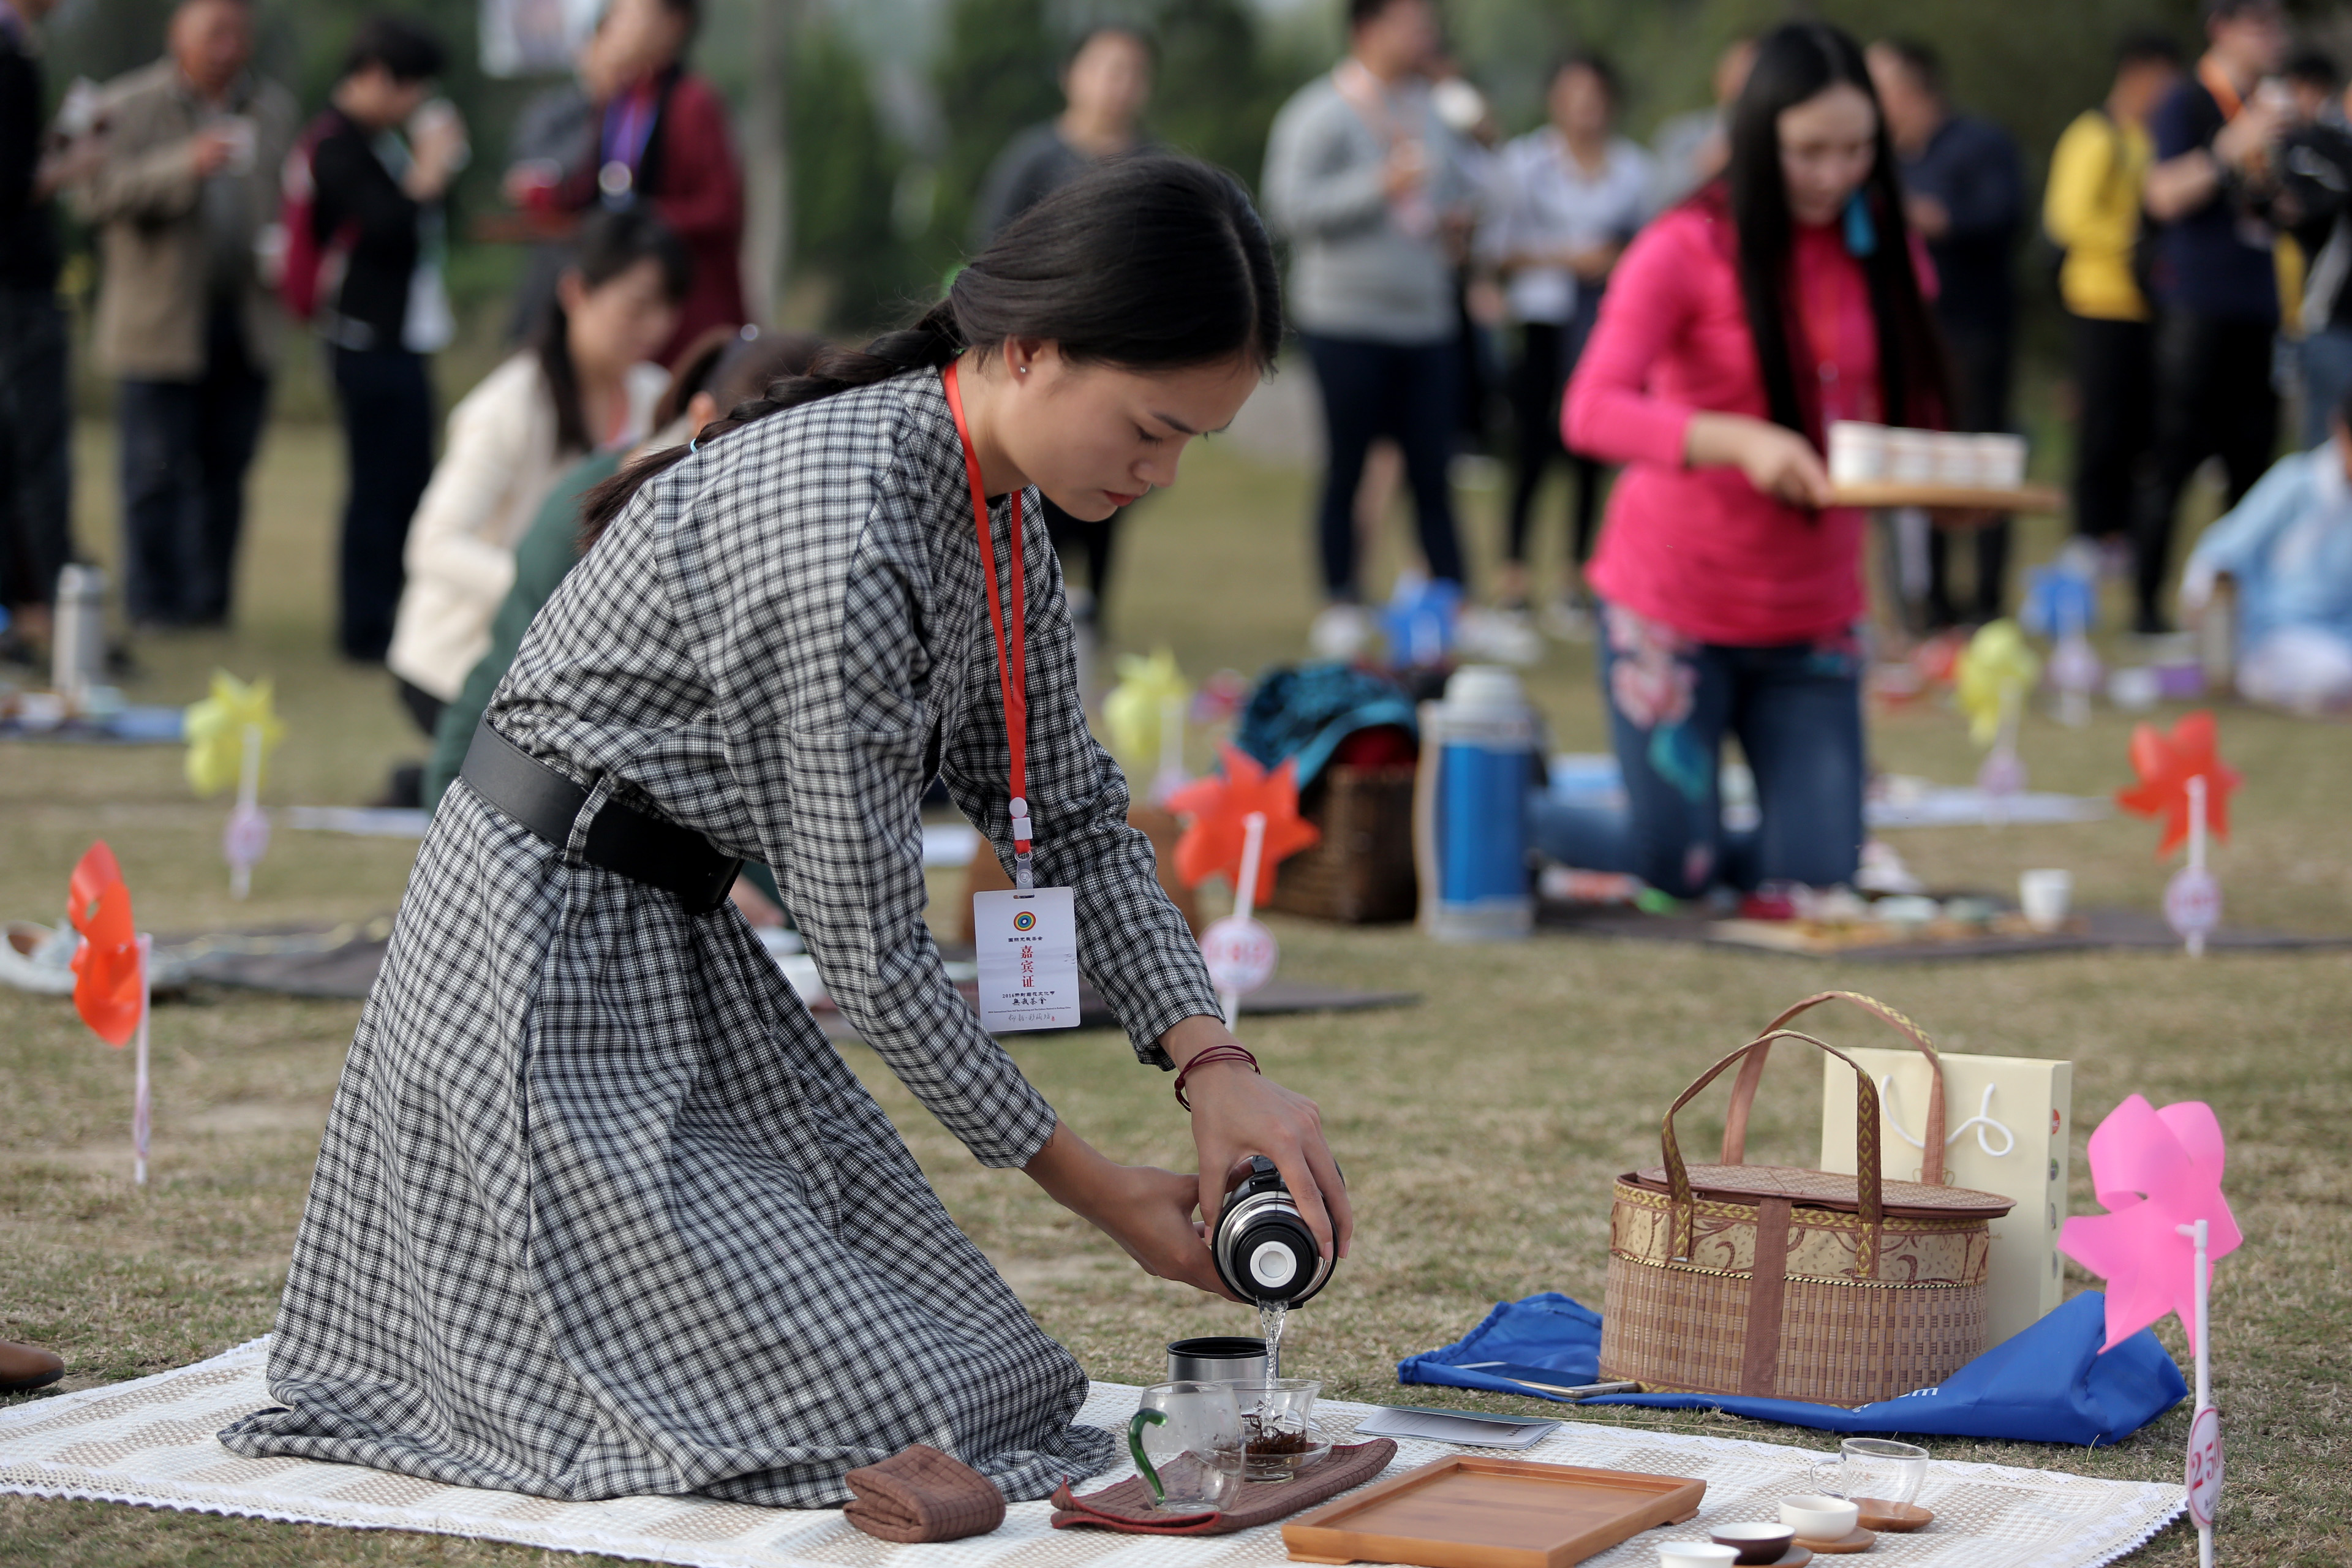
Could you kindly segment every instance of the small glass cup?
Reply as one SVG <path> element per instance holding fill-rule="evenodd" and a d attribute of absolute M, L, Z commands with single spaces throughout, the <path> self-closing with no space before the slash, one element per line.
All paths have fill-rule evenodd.
<path fill-rule="evenodd" d="M 1915 1502 L 1926 1478 L 1929 1456 L 1925 1447 L 1876 1437 L 1847 1437 L 1841 1443 L 1834 1492 L 1870 1510 L 1874 1504 L 1896 1510 Z"/>
<path fill-rule="evenodd" d="M 1192 1513 L 1229 1508 L 1243 1480 L 1244 1438 L 1242 1415 L 1232 1384 L 1178 1381 L 1146 1388 L 1129 1429 L 1130 1452 L 1154 1494 L 1156 1506 L 1164 1511 Z"/>
<path fill-rule="evenodd" d="M 1246 1475 L 1250 1480 L 1285 1480 L 1329 1450 L 1313 1422 L 1313 1409 L 1321 1386 L 1318 1380 L 1279 1378 L 1254 1383 L 1232 1384 L 1241 1415 L 1246 1447 Z"/>

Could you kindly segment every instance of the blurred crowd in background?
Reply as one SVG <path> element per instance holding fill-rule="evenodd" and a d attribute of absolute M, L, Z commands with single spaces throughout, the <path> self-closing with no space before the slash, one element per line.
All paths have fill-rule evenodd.
<path fill-rule="evenodd" d="M 320 354 L 348 455 L 334 623 L 342 655 L 383 665 L 420 728 L 445 731 L 517 580 L 517 547 L 599 467 L 724 409 L 718 390 L 815 348 L 774 321 L 852 334 L 934 291 L 940 273 L 1076 171 L 1134 149 L 1173 144 L 1234 165 L 1290 253 L 1289 306 L 1322 411 L 1325 474 L 1307 533 L 1320 584 L 1308 641 L 1319 657 L 1355 658 L 1375 634 L 1360 563 L 1399 493 L 1410 498 L 1417 572 L 1462 598 L 1465 652 L 1528 663 L 1549 637 L 1591 638 L 1597 606 L 1582 573 L 1602 531 L 1608 468 L 1563 435 L 1563 405 L 1627 247 L 1661 215 L 1717 187 L 1759 34 L 1706 5 L 1710 97 L 1669 106 L 1561 7 L 1545 69 L 1514 68 L 1530 112 L 1508 117 L 1432 0 L 1349 0 L 1333 11 L 1337 60 L 1266 47 L 1267 17 L 1223 0 L 1083 26 L 1034 0 L 950 5 L 932 93 L 886 133 L 893 76 L 856 68 L 836 26 L 796 21 L 777 104 L 747 108 L 697 64 L 710 53 L 700 0 L 610 0 L 575 47 L 571 79 L 499 92 L 508 156 L 484 161 L 451 84 L 482 88 L 447 4 L 334 23 L 341 53 L 298 93 L 256 64 L 272 0 L 183 0 L 159 17 L 161 58 L 101 83 L 47 72 L 42 34 L 58 0 L 0 0 L 0 584 L 8 658 L 42 658 L 78 482 L 118 491 L 120 606 L 133 637 L 229 623 L 248 472 L 289 352 Z M 2338 410 L 2352 384 L 2352 137 L 2328 17 L 2293 18 L 2273 0 L 2211 0 L 2099 40 L 2106 79 L 2051 144 L 2032 147 L 1957 90 L 1939 48 L 1898 28 L 1859 34 L 1949 374 L 1949 428 L 2011 430 L 2028 337 L 2063 359 L 2080 547 L 2129 584 L 2137 632 L 2170 630 L 2183 491 L 2211 459 L 2234 508 L 2278 456 L 2284 408 L 2297 448 L 2346 447 L 2187 574 L 2192 612 L 2218 577 L 2323 584 L 2296 615 L 2352 622 L 2352 553 L 2295 521 L 2344 496 L 2352 452 Z M 1885 521 L 1891 589 L 1914 636 L 2001 616 L 2015 573 L 2005 519 L 1948 531 L 1917 513 Z M 1117 522 L 1086 523 L 1046 507 L 1082 614 L 1100 614 L 1111 582 Z M 70 473 L 79 355 L 104 378 L 119 433 L 116 474 Z M 1466 583 L 1457 487 L 1502 487 L 1501 567 L 1486 584 Z M 511 350 L 443 418 L 433 359 L 501 332 Z M 1537 580 L 1546 478 L 1566 474 L 1561 575 Z M 784 238 L 757 234 L 766 184 L 790 187 Z M 2038 25 L 1982 5 L 1967 26 L 2032 37 Z M 461 300 L 460 275 L 498 279 L 496 312 Z M 1660 18 L 1624 22 L 1653 60 Z M 1636 141 L 1626 109 L 1639 97 L 1654 133 Z M 918 179 L 898 147 L 930 140 Z"/>

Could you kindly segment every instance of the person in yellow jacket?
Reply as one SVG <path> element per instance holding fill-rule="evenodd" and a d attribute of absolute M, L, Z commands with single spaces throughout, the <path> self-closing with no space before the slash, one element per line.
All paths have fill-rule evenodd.
<path fill-rule="evenodd" d="M 2153 152 L 2146 117 L 2179 79 L 2183 65 L 2180 48 L 2168 37 L 2150 33 L 2128 35 L 2118 47 L 2114 82 L 2104 103 L 2079 115 L 2062 135 L 2053 154 L 2042 215 L 2045 232 L 2063 253 L 2057 284 L 2071 326 L 2073 369 L 2079 407 L 2074 488 L 2076 527 L 2083 535 L 2121 546 L 2130 531 L 2138 468 L 2153 438 L 2153 311 L 2141 277 L 2142 190 Z"/>

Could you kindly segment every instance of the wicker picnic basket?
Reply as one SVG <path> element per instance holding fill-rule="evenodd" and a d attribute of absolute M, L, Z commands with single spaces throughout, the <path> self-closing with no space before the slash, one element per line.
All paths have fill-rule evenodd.
<path fill-rule="evenodd" d="M 1768 1397 L 1853 1407 L 1938 1384 L 1985 1349 L 1990 1223 L 2013 1206 L 2005 1196 L 1942 1184 L 1945 1112 L 1940 1065 L 1925 1035 L 1898 1013 L 1855 993 L 1822 993 L 1786 1011 L 1755 1041 L 1720 1060 L 1676 1100 L 1663 1122 L 1663 1166 L 1625 1174 L 1615 1184 L 1600 1363 L 1602 1379 L 1638 1381 L 1645 1390 Z M 1858 1174 L 1744 1163 L 1747 1122 L 1772 1043 L 1785 1039 L 1811 1045 L 1854 1068 L 1857 1085 Z M 1877 1094 L 1868 1074 L 1835 1048 L 1783 1026 L 1801 1012 L 1831 999 L 1853 1003 L 1903 1032 L 1933 1064 L 1921 1183 L 1882 1180 Z M 1676 1141 L 1674 1115 L 1736 1062 L 1742 1065 L 1731 1094 L 1721 1164 L 1686 1165 Z"/>
<path fill-rule="evenodd" d="M 1334 763 L 1326 767 L 1301 810 L 1320 830 L 1319 842 L 1281 862 L 1269 907 L 1280 911 L 1347 923 L 1370 923 L 1410 921 L 1419 909 L 1412 829 L 1415 769 L 1412 764 L 1376 766 Z"/>

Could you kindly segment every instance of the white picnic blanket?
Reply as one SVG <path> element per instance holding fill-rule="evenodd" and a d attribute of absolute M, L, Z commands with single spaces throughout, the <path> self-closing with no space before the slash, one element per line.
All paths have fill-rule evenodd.
<path fill-rule="evenodd" d="M 87 1499 L 362 1529 L 403 1529 L 707 1568 L 1239 1568 L 1287 1561 L 1277 1526 L 1217 1538 L 1131 1537 L 1091 1530 L 1052 1531 L 1046 1503 L 1017 1504 L 993 1534 L 942 1545 L 897 1546 L 858 1533 L 837 1510 L 783 1511 L 692 1498 L 644 1497 L 581 1504 L 440 1485 L 395 1474 L 300 1459 L 241 1459 L 213 1437 L 228 1420 L 269 1403 L 262 1377 L 267 1342 L 258 1339 L 205 1362 L 148 1378 L 26 1403 L 0 1413 L 0 1492 Z M 1936 1524 L 1917 1536 L 1882 1536 L 1869 1561 L 1908 1568 L 2092 1568 L 2124 1556 L 2183 1511 L 2183 1488 L 1992 1466 L 1936 1462 L 1919 1500 L 1937 1511 Z M 1704 1538 L 1709 1523 L 1772 1518 L 1778 1497 L 1810 1488 L 1815 1452 L 1763 1443 L 1657 1433 L 1568 1420 L 1550 1438 L 1514 1458 L 1699 1478 L 1708 1486 L 1698 1519 L 1643 1535 L 1590 1562 L 1622 1568 L 1654 1563 L 1656 1540 Z M 1121 1426 L 1137 1405 L 1135 1387 L 1096 1383 L 1081 1420 Z M 1373 1406 L 1328 1401 L 1317 1413 L 1328 1436 L 1343 1442 Z M 1391 1474 L 1459 1450 L 1411 1440 L 1402 1444 Z"/>

